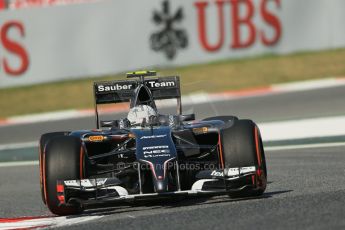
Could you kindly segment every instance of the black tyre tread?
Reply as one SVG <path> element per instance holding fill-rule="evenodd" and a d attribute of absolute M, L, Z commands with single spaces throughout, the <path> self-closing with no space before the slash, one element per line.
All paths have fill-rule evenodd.
<path fill-rule="evenodd" d="M 256 125 L 253 121 L 249 120 L 238 120 L 232 127 L 221 130 L 221 138 L 224 160 L 225 168 L 241 167 L 254 166 L 259 166 L 256 151 L 255 134 L 254 132 Z M 261 137 L 259 136 L 260 149 L 262 162 L 261 163 L 263 171 L 264 169 L 265 176 L 267 176 L 266 163 L 264 154 L 264 150 L 262 144 Z M 246 196 L 249 194 L 255 196 L 261 195 L 265 190 L 257 190 L 251 191 L 241 194 L 242 195 Z M 234 196 L 238 197 L 238 194 L 234 194 Z"/>
<path fill-rule="evenodd" d="M 46 133 L 42 135 L 41 136 L 39 142 L 39 160 L 40 178 L 40 183 L 41 195 L 43 203 L 46 204 L 43 188 L 42 181 L 42 164 L 43 154 L 45 147 L 45 146 L 48 142 L 51 139 L 58 136 L 66 136 L 70 133 L 68 132 L 52 132 L 50 133 Z"/>
<path fill-rule="evenodd" d="M 66 206 L 59 206 L 59 201 L 57 197 L 56 184 L 58 180 L 65 180 L 80 179 L 80 159 L 80 153 L 82 146 L 82 144 L 79 138 L 71 136 L 59 136 L 50 140 L 47 144 L 45 154 L 45 183 L 46 187 L 47 199 L 46 203 L 51 212 L 58 215 L 67 215 L 78 214 L 82 211 L 80 207 L 74 206 L 64 207 Z"/>

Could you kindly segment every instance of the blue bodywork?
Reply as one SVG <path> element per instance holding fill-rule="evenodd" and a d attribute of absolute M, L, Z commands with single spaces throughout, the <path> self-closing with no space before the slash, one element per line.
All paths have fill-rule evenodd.
<path fill-rule="evenodd" d="M 157 192 L 164 192 L 168 191 L 168 178 L 166 175 L 168 162 L 177 159 L 177 152 L 171 134 L 171 128 L 166 126 L 162 126 L 160 127 L 144 128 L 134 129 L 130 130 L 135 134 L 136 140 L 136 156 L 138 161 L 145 164 L 149 164 L 152 172 L 152 176 L 154 187 Z"/>

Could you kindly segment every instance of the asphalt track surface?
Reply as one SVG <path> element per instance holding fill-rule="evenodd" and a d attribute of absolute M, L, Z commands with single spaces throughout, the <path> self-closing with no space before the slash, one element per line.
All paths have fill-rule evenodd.
<path fill-rule="evenodd" d="M 304 118 L 324 117 L 329 116 L 345 115 L 345 86 L 335 87 L 297 92 L 284 93 L 262 96 L 251 97 L 233 100 L 210 103 L 190 105 L 183 108 L 185 113 L 194 112 L 198 119 L 216 115 L 235 115 L 241 118 L 249 118 L 257 122 L 263 122 L 289 120 Z M 92 116 L 83 118 L 31 124 L 25 124 L 0 127 L 1 138 L 0 139 L 0 144 L 27 142 L 37 141 L 42 133 L 56 131 L 64 131 L 86 129 L 90 129 L 95 128 L 95 122 Z M 104 119 L 113 119 L 127 116 L 124 114 L 118 114 L 112 117 L 107 117 Z M 162 113 L 175 112 L 171 109 L 165 109 L 160 112 Z"/>
<path fill-rule="evenodd" d="M 221 196 L 210 198 L 192 198 L 184 200 L 174 200 L 163 202 L 154 202 L 132 206 L 128 205 L 109 207 L 94 211 L 88 211 L 84 215 L 105 215 L 104 217 L 95 221 L 69 226 L 69 229 L 204 229 L 345 229 L 344 215 L 345 211 L 345 147 L 268 151 L 266 153 L 269 176 L 269 182 L 268 187 L 263 197 L 255 199 L 232 200 L 225 196 Z M 37 166 L 1 167 L 0 169 L 0 217 L 7 217 L 50 215 L 48 210 L 42 204 L 40 195 Z"/>
<path fill-rule="evenodd" d="M 269 179 L 268 187 L 263 197 L 255 199 L 232 200 L 225 196 L 209 198 L 198 198 L 147 203 L 134 206 L 126 205 L 105 208 L 95 211 L 87 211 L 84 215 L 106 215 L 98 220 L 70 226 L 69 229 L 113 229 L 117 228 L 126 229 L 225 229 L 345 229 L 345 221 L 344 217 L 345 209 L 345 147 L 328 147 L 323 148 L 297 149 L 266 151 Z M 232 114 L 245 118 L 251 118 L 258 122 L 329 116 L 345 115 L 345 86 L 308 91 L 246 98 L 211 104 L 202 104 L 193 106 L 194 112 L 201 118 L 218 114 Z M 26 216 L 32 216 L 51 215 L 41 201 L 39 186 L 39 177 L 38 166 L 0 167 L 0 217 L 7 218 Z M 78 119 L 29 125 L 22 125 L 6 127 L 0 127 L 1 143 L 7 143 L 31 141 L 37 140 L 40 134 L 44 132 L 60 130 L 69 130 L 85 128 L 93 128 L 93 118 Z"/>

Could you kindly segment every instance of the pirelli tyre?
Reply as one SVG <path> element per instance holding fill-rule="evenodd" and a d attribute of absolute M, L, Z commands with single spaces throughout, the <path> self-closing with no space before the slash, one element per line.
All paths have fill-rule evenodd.
<path fill-rule="evenodd" d="M 59 136 L 66 136 L 70 133 L 68 132 L 53 132 L 49 133 L 46 133 L 42 135 L 39 141 L 39 165 L 40 177 L 40 181 L 41 195 L 43 203 L 46 204 L 46 201 L 44 195 L 42 180 L 42 168 L 43 162 L 42 164 L 43 154 L 44 150 L 45 152 L 45 147 L 48 142 L 53 138 Z"/>
<path fill-rule="evenodd" d="M 259 129 L 253 121 L 249 120 L 237 120 L 232 126 L 222 129 L 220 133 L 220 139 L 224 164 L 225 172 L 230 168 L 249 167 L 256 166 L 255 176 L 247 177 L 244 181 L 236 182 L 226 182 L 230 197 L 258 196 L 263 194 L 266 188 L 267 180 L 267 173 L 265 155 L 261 137 Z"/>
<path fill-rule="evenodd" d="M 76 205 L 60 205 L 60 201 L 58 197 L 57 186 L 57 180 L 75 180 L 84 178 L 85 170 L 84 171 L 85 155 L 84 146 L 79 138 L 71 136 L 57 136 L 49 141 L 46 146 L 43 155 L 43 189 L 47 207 L 49 208 L 51 212 L 57 215 L 70 215 L 82 213 L 82 208 Z"/>

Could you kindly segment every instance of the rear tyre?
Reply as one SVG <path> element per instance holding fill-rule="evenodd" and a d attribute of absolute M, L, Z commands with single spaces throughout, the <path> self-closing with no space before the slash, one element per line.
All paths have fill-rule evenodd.
<path fill-rule="evenodd" d="M 255 166 L 257 170 L 256 171 L 255 181 L 250 179 L 245 190 L 229 192 L 230 197 L 258 196 L 263 194 L 266 188 L 267 180 L 267 173 L 265 157 L 263 146 L 259 129 L 253 121 L 249 120 L 238 120 L 229 128 L 221 130 L 221 142 L 223 155 L 224 167 L 226 169 L 231 168 Z M 243 184 L 239 185 L 243 187 Z"/>
<path fill-rule="evenodd" d="M 44 196 L 43 185 L 43 179 L 42 181 L 43 176 L 43 172 L 42 168 L 43 162 L 42 164 L 43 156 L 43 152 L 45 151 L 45 147 L 49 140 L 50 140 L 55 137 L 60 136 L 66 136 L 70 133 L 68 132 L 53 132 L 51 133 L 47 133 L 42 135 L 39 141 L 39 160 L 40 178 L 40 183 L 41 195 L 43 203 L 46 204 L 46 201 Z"/>
<path fill-rule="evenodd" d="M 84 160 L 85 156 L 84 152 L 84 148 L 80 139 L 72 136 L 57 136 L 49 141 L 46 146 L 46 149 L 43 155 L 43 183 L 47 207 L 49 208 L 51 212 L 57 215 L 67 215 L 78 214 L 82 212 L 82 208 L 76 205 L 60 206 L 60 202 L 57 195 L 57 180 L 75 180 L 82 179 L 84 175 Z"/>

